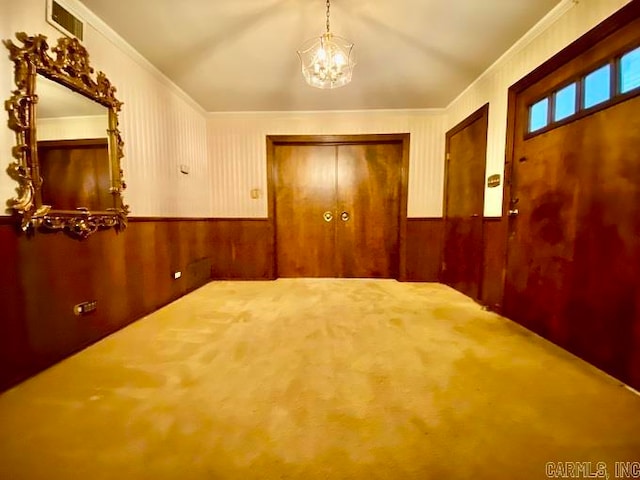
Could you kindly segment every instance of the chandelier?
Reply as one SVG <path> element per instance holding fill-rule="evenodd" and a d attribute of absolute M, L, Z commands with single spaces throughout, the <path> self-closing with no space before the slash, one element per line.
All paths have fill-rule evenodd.
<path fill-rule="evenodd" d="M 330 32 L 330 0 L 326 0 L 326 33 L 306 41 L 297 52 L 301 62 L 302 72 L 307 83 L 314 87 L 324 89 L 331 89 L 343 86 L 350 82 L 355 64 L 352 51 L 354 45 L 345 39 Z"/>

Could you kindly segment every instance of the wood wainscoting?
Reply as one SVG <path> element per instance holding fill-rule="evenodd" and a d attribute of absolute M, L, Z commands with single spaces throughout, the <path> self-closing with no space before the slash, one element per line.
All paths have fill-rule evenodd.
<path fill-rule="evenodd" d="M 113 230 L 100 231 L 84 240 L 72 238 L 60 232 L 26 235 L 17 231 L 14 218 L 0 216 L 0 303 L 1 307 L 0 338 L 0 392 L 10 387 L 165 305 L 211 280 L 270 280 L 275 278 L 275 237 L 272 219 L 209 218 L 205 219 L 150 218 L 130 217 L 127 229 L 119 233 Z M 403 241 L 407 261 L 399 276 L 402 281 L 437 281 L 442 249 L 443 219 L 409 219 Z M 82 302 L 96 300 L 97 310 L 82 316 L 75 316 L 72 307 Z M 174 280 L 174 273 L 180 271 L 181 277 Z"/>
<path fill-rule="evenodd" d="M 502 308 L 504 285 L 505 264 L 506 252 L 506 236 L 507 222 L 504 217 L 484 217 L 483 222 L 483 255 L 481 287 L 479 300 L 481 304 L 493 311 L 500 313 Z"/>
<path fill-rule="evenodd" d="M 211 220 L 211 232 L 210 236 L 212 264 L 212 279 L 251 280 L 271 280 L 275 278 L 274 256 L 275 246 L 273 222 L 269 219 L 243 219 L 233 218 L 225 219 L 220 218 Z"/>
<path fill-rule="evenodd" d="M 85 240 L 78 240 L 61 233 L 38 233 L 30 236 L 17 232 L 13 219 L 0 216 L 0 303 L 2 310 L 0 326 L 0 391 L 11 386 L 185 294 L 210 280 L 212 254 L 215 249 L 210 220 L 131 218 L 127 229 L 119 234 L 113 230 L 100 231 Z M 74 304 L 96 300 L 97 310 L 77 317 L 73 311 Z M 177 280 L 172 275 L 179 270 L 183 275 Z"/>
<path fill-rule="evenodd" d="M 407 262 L 402 281 L 419 282 L 438 282 L 439 278 L 444 247 L 444 227 L 445 222 L 443 218 L 409 218 L 407 222 L 407 230 L 405 243 Z M 507 223 L 504 217 L 484 217 L 483 222 L 483 248 L 482 279 L 479 303 L 498 313 L 501 311 L 504 285 L 505 259 L 506 253 L 506 231 Z"/>
<path fill-rule="evenodd" d="M 401 272 L 400 280 L 416 282 L 438 282 L 441 265 L 444 235 L 444 218 L 409 218 L 407 222 L 406 237 L 404 242 L 405 254 L 407 259 L 404 272 Z"/>

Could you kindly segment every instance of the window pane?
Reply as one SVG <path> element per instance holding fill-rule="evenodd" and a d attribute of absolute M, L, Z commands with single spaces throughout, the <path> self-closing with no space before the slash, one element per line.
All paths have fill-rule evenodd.
<path fill-rule="evenodd" d="M 640 87 L 640 47 L 639 47 L 621 57 L 620 63 L 621 79 L 621 93 L 625 93 L 633 89 Z"/>
<path fill-rule="evenodd" d="M 611 89 L 610 91 L 611 81 L 611 66 L 607 64 L 599 69 L 591 73 L 584 78 L 584 108 L 589 108 L 610 99 Z"/>
<path fill-rule="evenodd" d="M 545 127 L 548 123 L 548 115 L 549 99 L 545 97 L 544 99 L 534 104 L 530 107 L 529 132 L 533 132 L 540 129 Z"/>
<path fill-rule="evenodd" d="M 558 91 L 555 95 L 555 102 L 554 121 L 558 121 L 568 117 L 576 113 L 576 91 L 577 87 L 575 82 Z"/>

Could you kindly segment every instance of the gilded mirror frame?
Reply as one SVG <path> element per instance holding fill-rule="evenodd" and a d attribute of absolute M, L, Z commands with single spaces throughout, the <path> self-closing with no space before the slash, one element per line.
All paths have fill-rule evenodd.
<path fill-rule="evenodd" d="M 20 228 L 25 232 L 41 228 L 45 230 L 63 230 L 75 237 L 85 238 L 100 229 L 113 227 L 118 230 L 126 229 L 129 207 L 123 203 L 122 192 L 126 187 L 121 166 L 123 154 L 123 143 L 118 127 L 118 114 L 123 104 L 115 96 L 115 89 L 102 71 L 93 77 L 94 70 L 90 65 L 88 52 L 77 39 L 65 37 L 58 39 L 56 46 L 51 49 L 55 56 L 50 55 L 46 35 L 29 36 L 23 32 L 17 32 L 16 37 L 23 46 L 18 46 L 10 40 L 3 41 L 10 53 L 9 58 L 14 62 L 14 79 L 16 88 L 5 104 L 9 119 L 8 127 L 15 132 L 16 143 L 12 150 L 13 161 L 6 170 L 18 183 L 17 196 L 6 203 L 20 221 Z M 38 158 L 36 122 L 38 97 L 36 91 L 36 79 L 39 74 L 106 107 L 108 111 L 108 127 L 107 132 L 110 175 L 110 193 L 113 199 L 112 206 L 103 211 L 90 211 L 80 204 L 76 210 L 56 210 L 55 206 L 43 204 L 42 195 L 42 180 Z"/>

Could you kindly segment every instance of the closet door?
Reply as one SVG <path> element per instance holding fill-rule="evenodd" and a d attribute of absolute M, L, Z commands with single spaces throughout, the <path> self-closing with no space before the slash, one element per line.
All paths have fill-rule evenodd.
<path fill-rule="evenodd" d="M 488 105 L 486 105 L 446 133 L 447 161 L 444 203 L 445 211 L 445 227 L 443 259 L 440 280 L 444 283 L 478 301 L 481 291 L 483 252 L 483 219 L 485 170 L 488 118 Z"/>
<path fill-rule="evenodd" d="M 398 264 L 400 190 L 402 166 L 402 145 L 398 143 L 368 143 L 338 146 L 337 175 L 337 232 L 336 261 L 339 277 L 371 278 L 396 278 L 398 274 Z"/>
<path fill-rule="evenodd" d="M 277 274 L 281 277 L 320 277 L 397 278 L 399 267 L 399 236 L 401 183 L 403 150 L 402 142 L 352 143 L 319 145 L 308 143 L 277 144 L 274 150 L 275 182 L 275 207 Z"/>
<path fill-rule="evenodd" d="M 337 277 L 335 258 L 336 213 L 336 145 L 278 145 L 275 151 L 276 176 L 275 201 L 277 273 L 281 277 Z"/>

